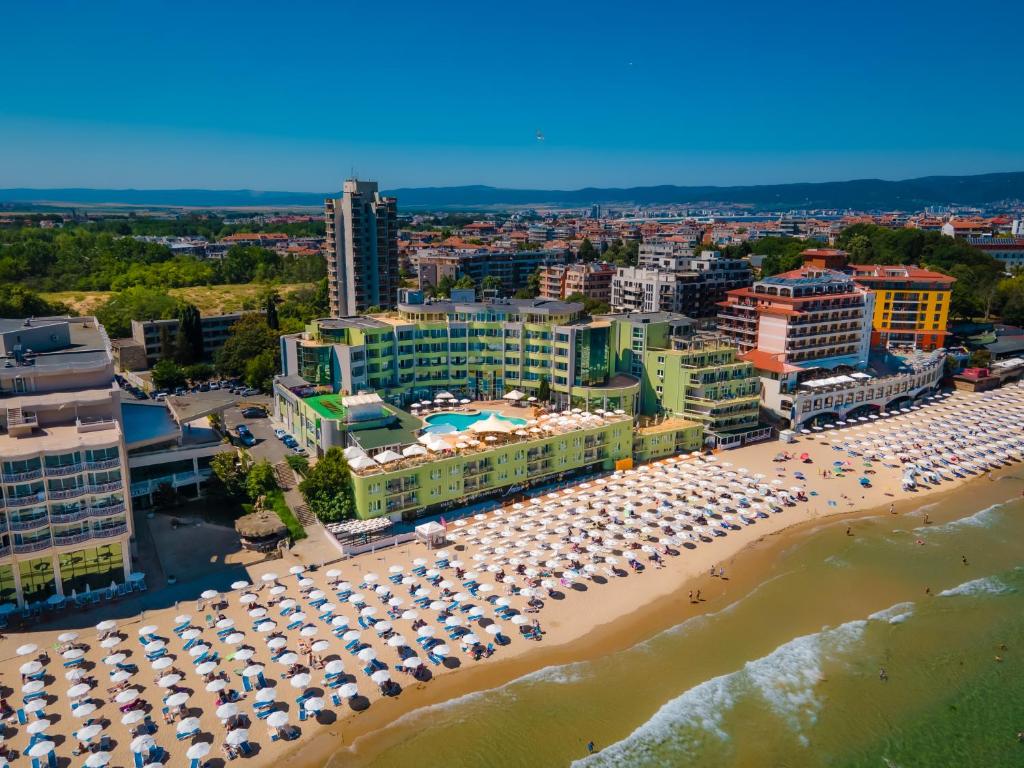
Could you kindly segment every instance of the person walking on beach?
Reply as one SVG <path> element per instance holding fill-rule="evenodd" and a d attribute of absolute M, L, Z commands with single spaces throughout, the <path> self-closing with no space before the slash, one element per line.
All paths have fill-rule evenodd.
<path fill-rule="evenodd" d="M 962 555 L 962 564 L 965 566 L 969 565 L 966 555 Z"/>
<path fill-rule="evenodd" d="M 587 748 L 588 754 L 593 754 L 594 752 L 595 746 L 594 741 L 590 740 L 587 744 Z"/>
<path fill-rule="evenodd" d="M 689 590 L 689 601 L 692 605 L 695 601 L 694 600 L 694 594 L 693 590 Z"/>
<path fill-rule="evenodd" d="M 890 514 L 895 514 L 894 504 L 891 504 L 890 507 Z"/>
<path fill-rule="evenodd" d="M 886 670 L 883 666 L 881 669 L 880 667 L 879 677 L 880 681 L 885 682 L 888 680 L 888 675 Z"/>
<path fill-rule="evenodd" d="M 701 595 L 701 591 L 699 588 L 696 593 L 696 601 L 699 603 L 702 599 Z"/>

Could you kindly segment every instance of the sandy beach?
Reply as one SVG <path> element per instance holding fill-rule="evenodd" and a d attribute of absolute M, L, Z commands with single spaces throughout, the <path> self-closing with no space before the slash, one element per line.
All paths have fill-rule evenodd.
<path fill-rule="evenodd" d="M 71 755 L 79 740 L 73 735 L 91 717 L 100 727 L 91 741 L 109 736 L 109 765 L 128 767 L 136 762 L 131 747 L 138 724 L 123 724 L 119 693 L 134 688 L 157 729 L 149 740 L 166 753 L 166 765 L 188 765 L 187 750 L 195 743 L 211 744 L 204 765 L 224 765 L 223 742 L 230 731 L 245 731 L 250 765 L 324 766 L 332 754 L 418 708 L 498 685 L 542 667 L 600 655 L 644 638 L 703 609 L 704 602 L 757 582 L 760 552 L 811 523 L 830 516 L 901 513 L 927 497 L 983 477 L 1019 458 L 1019 453 L 957 476 L 944 467 L 945 475 L 903 491 L 904 467 L 911 460 L 921 463 L 939 458 L 944 430 L 1011 433 L 1024 418 L 1024 389 L 1015 388 L 979 395 L 960 393 L 909 413 L 807 436 L 788 446 L 774 441 L 704 458 L 683 457 L 588 481 L 528 503 L 449 525 L 450 544 L 436 574 L 435 554 L 416 543 L 377 552 L 299 574 L 289 573 L 290 561 L 250 566 L 251 588 L 220 585 L 223 596 L 187 601 L 119 620 L 104 649 L 95 626 L 104 617 L 100 608 L 41 631 L 9 634 L 0 644 L 0 673 L 8 704 L 17 711 L 26 695 L 19 669 L 45 650 L 50 658 L 40 668 L 45 718 L 51 722 L 34 738 L 50 740 L 62 766 L 85 764 L 88 754 Z M 288 726 L 275 729 L 256 716 L 257 691 L 244 692 L 243 671 L 258 665 Z M 24 724 L 8 721 L 4 745 L 23 754 L 29 749 L 31 713 Z M 137 670 L 114 683 L 108 656 L 120 651 Z M 219 659 L 202 675 L 189 651 L 205 644 Z M 238 715 L 218 717 L 218 702 L 231 690 L 239 691 Z M 95 712 L 73 710 L 68 690 L 83 681 L 89 688 L 77 701 L 93 702 Z M 169 657 L 182 678 L 171 683 L 146 655 Z M 180 740 L 175 736 L 183 718 L 196 717 L 196 735 Z M 396 665 L 413 654 L 426 672 L 416 677 Z M 477 636 L 479 660 L 463 649 L 466 630 Z M 517 621 L 528 631 L 536 618 L 543 633 L 540 640 L 525 639 Z M 163 717 L 163 695 L 188 694 Z M 415 622 L 425 622 L 436 639 L 420 643 Z M 294 729 L 301 734 L 293 740 L 271 738 Z M 381 690 L 385 676 L 401 690 Z M 80 666 L 82 681 L 65 678 Z M 312 657 L 302 649 L 321 640 Z M 359 694 L 338 696 L 354 683 Z M 628 562 L 632 555 L 643 568 L 635 571 Z M 957 456 L 960 467 L 974 459 Z M 39 649 L 18 654 L 29 643 Z"/>

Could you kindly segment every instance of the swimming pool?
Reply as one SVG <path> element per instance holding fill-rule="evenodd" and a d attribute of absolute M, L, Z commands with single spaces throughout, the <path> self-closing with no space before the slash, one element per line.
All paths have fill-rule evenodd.
<path fill-rule="evenodd" d="M 505 416 L 495 411 L 484 410 L 474 413 L 444 413 L 431 415 L 424 418 L 428 425 L 423 432 L 432 433 L 447 433 L 455 431 L 465 431 L 475 422 L 486 419 L 492 416 L 517 426 L 521 426 L 527 423 L 526 419 Z"/>

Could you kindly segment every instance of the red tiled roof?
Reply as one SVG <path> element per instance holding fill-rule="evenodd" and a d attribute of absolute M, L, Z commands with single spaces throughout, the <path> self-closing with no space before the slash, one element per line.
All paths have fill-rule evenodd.
<path fill-rule="evenodd" d="M 798 371 L 800 368 L 787 363 L 779 359 L 779 355 L 770 353 L 755 349 L 739 355 L 740 360 L 753 363 L 756 369 L 777 373 L 789 373 Z"/>

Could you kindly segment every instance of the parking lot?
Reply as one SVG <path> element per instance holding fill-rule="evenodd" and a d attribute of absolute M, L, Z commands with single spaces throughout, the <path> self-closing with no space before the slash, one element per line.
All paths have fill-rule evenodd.
<path fill-rule="evenodd" d="M 274 436 L 270 416 L 272 412 L 272 400 L 269 396 L 258 395 L 244 398 L 236 398 L 238 404 L 227 409 L 224 413 L 224 424 L 231 434 L 234 441 L 237 436 L 237 428 L 241 423 L 248 427 L 256 441 L 255 445 L 247 449 L 256 460 L 266 459 L 273 464 L 283 461 L 285 457 L 293 452 Z M 262 405 L 266 408 L 268 415 L 264 417 L 245 417 L 242 413 L 244 405 Z"/>

